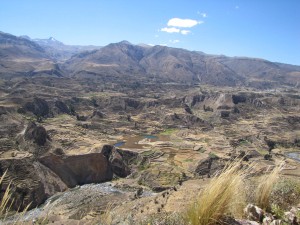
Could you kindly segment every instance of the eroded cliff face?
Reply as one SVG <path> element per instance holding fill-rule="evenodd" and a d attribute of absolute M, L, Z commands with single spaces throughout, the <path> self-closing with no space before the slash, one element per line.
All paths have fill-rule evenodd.
<path fill-rule="evenodd" d="M 91 153 L 91 154 L 68 156 L 59 156 L 52 154 L 48 156 L 44 156 L 39 159 L 39 162 L 46 166 L 50 169 L 61 178 L 64 183 L 69 187 L 74 187 L 77 185 L 81 185 L 91 183 L 95 183 L 104 182 L 112 179 L 113 175 L 112 171 L 107 160 L 102 153 Z"/>
<path fill-rule="evenodd" d="M 59 177 L 48 168 L 28 157 L 16 159 L 13 158 L 9 159 L 0 159 L 0 171 L 2 175 L 6 170 L 7 172 L 4 182 L 1 187 L 1 192 L 3 192 L 7 187 L 10 182 L 13 195 L 14 202 L 13 203 L 13 208 L 16 210 L 21 210 L 26 208 L 29 204 L 31 209 L 41 204 L 49 197 L 57 192 L 65 191 L 67 189 L 67 185 L 61 181 Z"/>
<path fill-rule="evenodd" d="M 58 192 L 64 191 L 69 188 L 73 188 L 77 185 L 81 185 L 93 183 L 99 183 L 111 180 L 115 176 L 125 177 L 130 174 L 131 170 L 130 166 L 128 162 L 137 157 L 138 154 L 133 152 L 127 151 L 124 152 L 109 145 L 106 145 L 100 152 L 87 154 L 73 155 L 69 155 L 49 153 L 38 158 L 37 160 L 32 157 L 21 158 L 1 159 L 0 162 L 0 173 L 2 174 L 7 170 L 8 172 L 5 178 L 1 191 L 5 190 L 11 181 L 15 200 L 13 206 L 17 210 L 19 206 L 21 210 L 30 204 L 30 208 L 34 208 L 44 202 L 49 197 Z"/>

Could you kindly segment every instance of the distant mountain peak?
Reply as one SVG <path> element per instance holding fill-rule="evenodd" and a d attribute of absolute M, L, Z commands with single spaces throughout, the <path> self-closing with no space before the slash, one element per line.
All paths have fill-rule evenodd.
<path fill-rule="evenodd" d="M 120 42 L 118 43 L 120 44 L 124 44 L 131 45 L 133 44 L 128 41 L 124 40 Z"/>

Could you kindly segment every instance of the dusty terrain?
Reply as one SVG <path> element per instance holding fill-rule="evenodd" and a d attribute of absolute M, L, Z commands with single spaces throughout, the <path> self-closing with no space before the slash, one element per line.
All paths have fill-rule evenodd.
<path fill-rule="evenodd" d="M 108 209 L 114 214 L 114 223 L 142 221 L 152 215 L 166 214 L 184 210 L 195 198 L 202 187 L 209 181 L 211 176 L 233 158 L 244 158 L 245 163 L 256 162 L 253 174 L 258 176 L 283 161 L 287 164 L 281 174 L 288 177 L 300 177 L 299 159 L 291 159 L 288 153 L 300 153 L 300 93 L 298 85 L 299 76 L 295 73 L 291 83 L 291 71 L 297 67 L 289 66 L 285 78 L 275 79 L 275 74 L 281 69 L 279 65 L 273 70 L 267 70 L 265 78 L 257 78 L 261 72 L 253 71 L 248 84 L 256 82 L 260 85 L 242 85 L 244 78 L 234 74 L 235 82 L 229 81 L 221 86 L 216 77 L 209 78 L 208 74 L 203 75 L 203 83 L 193 82 L 195 74 L 191 74 L 187 82 L 182 82 L 182 71 L 177 71 L 173 78 L 168 80 L 172 71 L 166 76 L 139 76 L 135 73 L 155 73 L 141 70 L 140 64 L 155 64 L 153 59 L 145 58 L 137 67 L 112 71 L 113 67 L 98 69 L 103 60 L 113 61 L 111 49 L 118 53 L 118 46 L 114 45 L 94 52 L 79 54 L 59 66 L 49 58 L 52 69 L 43 68 L 43 72 L 29 76 L 10 70 L 14 75 L 0 77 L 0 173 L 9 170 L 2 189 L 3 191 L 11 180 L 15 193 L 14 208 L 24 208 L 31 202 L 31 209 L 40 206 L 50 197 L 43 210 L 33 213 L 28 217 L 30 221 L 45 218 L 55 224 L 74 224 L 74 221 L 86 224 L 101 221 L 104 211 Z M 226 58 L 222 61 L 243 72 L 245 59 L 241 62 L 231 63 Z M 212 71 L 218 70 L 223 71 L 222 80 L 231 74 L 220 67 L 212 66 Z M 127 58 L 122 55 L 115 63 L 125 65 Z M 33 44 L 38 52 L 31 57 L 39 58 L 43 51 Z M 174 49 L 164 49 L 163 54 L 174 53 Z M 129 47 L 130 54 L 138 54 L 132 50 L 142 47 Z M 131 76 L 122 74 L 123 70 L 130 70 Z M 9 68 L 4 66 L 2 72 L 7 75 Z M 152 49 L 148 56 L 155 53 L 158 49 Z M 98 65 L 88 64 L 98 59 Z M 266 81 L 266 89 L 260 87 Z M 121 42 L 121 48 L 128 45 Z M 213 58 L 207 60 L 212 64 Z M 84 69 L 79 72 L 76 67 Z M 185 50 L 179 53 L 188 54 Z M 23 67 L 18 61 L 17 66 Z"/>

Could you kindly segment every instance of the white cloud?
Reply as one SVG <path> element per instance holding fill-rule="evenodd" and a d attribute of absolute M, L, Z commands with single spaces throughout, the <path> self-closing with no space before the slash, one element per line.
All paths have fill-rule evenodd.
<path fill-rule="evenodd" d="M 235 9 L 239 9 L 239 8 L 238 4 L 236 7 L 235 5 Z"/>
<path fill-rule="evenodd" d="M 179 33 L 180 31 L 180 29 L 173 27 L 164 27 L 166 28 L 163 28 L 160 30 L 168 33 Z"/>
<path fill-rule="evenodd" d="M 174 44 L 181 42 L 178 40 L 169 40 L 169 42 L 173 43 Z"/>
<path fill-rule="evenodd" d="M 188 30 L 181 30 L 181 32 L 180 30 L 181 34 L 186 35 L 190 33 L 192 31 Z"/>
<path fill-rule="evenodd" d="M 158 38 L 159 36 L 160 35 L 155 35 L 155 38 Z"/>
<path fill-rule="evenodd" d="M 203 21 L 199 21 L 190 19 L 187 19 L 173 18 L 169 20 L 167 25 L 169 26 L 176 27 L 187 27 L 189 28 L 197 25 L 203 23 Z"/>

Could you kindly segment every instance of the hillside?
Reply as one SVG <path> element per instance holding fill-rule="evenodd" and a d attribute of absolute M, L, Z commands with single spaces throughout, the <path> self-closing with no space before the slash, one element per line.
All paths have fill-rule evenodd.
<path fill-rule="evenodd" d="M 89 74 L 93 74 L 99 76 L 115 76 L 119 77 L 126 76 L 146 77 L 151 79 L 160 78 L 166 81 L 172 82 L 195 83 L 208 84 L 220 86 L 237 86 L 242 85 L 263 88 L 271 88 L 283 85 L 294 85 L 300 82 L 300 67 L 279 64 L 260 59 L 219 56 L 203 54 L 197 52 L 161 46 L 145 47 L 134 45 L 124 41 L 119 43 L 111 44 L 102 48 L 102 49 L 75 55 L 62 66 L 73 76 L 84 76 Z"/>
<path fill-rule="evenodd" d="M 0 74 L 7 76 L 23 75 L 27 76 L 40 75 L 51 75 L 82 78 L 95 78 L 105 80 L 109 80 L 116 79 L 120 81 L 125 80 L 154 82 L 170 82 L 192 84 L 206 84 L 220 86 L 246 86 L 265 89 L 270 89 L 285 86 L 298 87 L 300 84 L 300 67 L 292 65 L 271 62 L 266 60 L 260 59 L 241 57 L 230 57 L 214 55 L 210 55 L 200 52 L 162 46 L 135 45 L 126 41 L 110 44 L 104 47 L 90 46 L 75 46 L 65 45 L 53 38 L 45 39 L 31 39 L 25 36 L 19 37 L 0 32 Z"/>
<path fill-rule="evenodd" d="M 45 74 L 54 74 L 60 76 L 61 72 L 59 71 L 58 67 L 41 46 L 25 38 L 19 37 L 14 36 L 6 33 L 0 32 L 0 73 L 1 77 L 22 76 L 32 76 L 38 74 L 40 75 Z"/>

